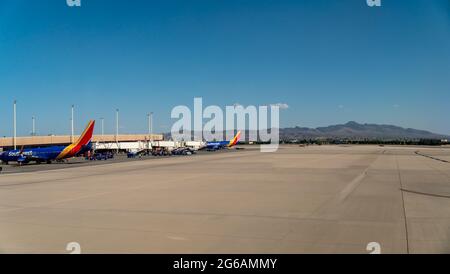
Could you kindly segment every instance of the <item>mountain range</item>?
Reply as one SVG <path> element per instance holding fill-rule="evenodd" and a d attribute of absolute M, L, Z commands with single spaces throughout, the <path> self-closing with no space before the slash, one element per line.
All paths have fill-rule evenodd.
<path fill-rule="evenodd" d="M 302 127 L 286 128 L 280 129 L 280 138 L 285 140 L 300 139 L 298 140 L 305 139 L 325 138 L 336 139 L 351 139 L 390 140 L 406 139 L 410 140 L 425 139 L 450 139 L 450 136 L 433 133 L 428 131 L 409 128 L 404 128 L 392 125 L 368 124 L 362 124 L 352 121 L 345 124 L 333 125 L 325 127 L 311 128 Z"/>
<path fill-rule="evenodd" d="M 392 125 L 372 124 L 362 124 L 352 121 L 345 124 L 341 124 L 324 127 L 311 128 L 305 127 L 281 128 L 280 131 L 280 140 L 300 140 L 319 139 L 323 138 L 327 139 L 352 140 L 380 140 L 384 141 L 397 140 L 415 140 L 428 139 L 439 140 L 446 139 L 450 140 L 450 136 L 434 133 L 428 131 L 401 127 Z M 169 133 L 164 134 L 165 139 L 171 139 L 171 134 Z M 249 135 L 248 129 L 246 132 L 247 140 Z M 229 132 L 229 134 L 234 135 L 234 132 Z M 224 136 L 226 136 L 226 132 L 224 132 Z"/>

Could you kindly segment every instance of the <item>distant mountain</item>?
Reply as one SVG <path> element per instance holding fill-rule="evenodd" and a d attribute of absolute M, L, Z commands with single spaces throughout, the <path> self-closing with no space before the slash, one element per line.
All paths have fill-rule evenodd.
<path fill-rule="evenodd" d="M 427 131 L 401 127 L 390 125 L 366 124 L 362 124 L 352 121 L 345 124 L 328 126 L 329 127 L 308 128 L 300 127 L 280 129 L 280 138 L 286 140 L 299 139 L 331 138 L 329 139 L 346 139 L 359 140 L 363 139 L 378 140 L 389 140 L 406 139 L 410 140 L 425 139 L 446 139 L 450 138 L 449 136 L 434 133 Z"/>
<path fill-rule="evenodd" d="M 280 140 L 305 140 L 323 138 L 329 139 L 350 140 L 380 140 L 384 141 L 399 140 L 412 140 L 431 139 L 435 140 L 450 139 L 450 136 L 434 133 L 427 131 L 401 127 L 390 125 L 366 124 L 362 124 L 352 121 L 345 124 L 327 126 L 327 127 L 310 128 L 304 127 L 284 128 L 280 129 Z M 171 139 L 171 134 L 169 133 L 164 134 L 165 139 Z M 245 135 L 246 135 L 248 141 L 249 131 L 246 131 Z M 228 134 L 234 135 L 234 132 L 228 132 Z M 224 132 L 224 136 L 226 136 L 226 132 Z"/>

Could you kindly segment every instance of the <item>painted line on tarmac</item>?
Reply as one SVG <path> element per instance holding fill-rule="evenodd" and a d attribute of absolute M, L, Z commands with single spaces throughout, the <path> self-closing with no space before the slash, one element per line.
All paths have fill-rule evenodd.
<path fill-rule="evenodd" d="M 432 156 L 431 156 L 424 154 L 420 153 L 419 151 L 415 151 L 415 154 L 421 156 L 431 159 L 442 162 L 446 163 L 450 163 L 449 161 L 442 159 Z"/>
<path fill-rule="evenodd" d="M 450 198 L 450 195 L 445 195 L 429 193 L 424 192 L 416 191 L 405 189 L 402 188 L 401 191 L 414 194 L 427 196 L 443 198 Z"/>

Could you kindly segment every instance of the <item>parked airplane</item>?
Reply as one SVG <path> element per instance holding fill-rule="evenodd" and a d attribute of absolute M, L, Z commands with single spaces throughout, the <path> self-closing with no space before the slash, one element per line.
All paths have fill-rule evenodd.
<path fill-rule="evenodd" d="M 228 147 L 232 147 L 236 145 L 239 141 L 241 136 L 241 132 L 239 131 L 235 137 L 230 141 L 209 142 L 207 142 L 205 148 L 208 150 L 215 150 L 222 149 Z"/>
<path fill-rule="evenodd" d="M 0 154 L 0 159 L 3 163 L 7 164 L 10 162 L 16 162 L 20 164 L 26 164 L 32 161 L 39 163 L 45 162 L 49 164 L 55 160 L 60 160 L 73 157 L 87 152 L 92 149 L 91 141 L 94 129 L 95 121 L 90 121 L 83 133 L 76 142 L 67 146 L 54 146 L 42 148 L 24 149 L 7 151 Z"/>

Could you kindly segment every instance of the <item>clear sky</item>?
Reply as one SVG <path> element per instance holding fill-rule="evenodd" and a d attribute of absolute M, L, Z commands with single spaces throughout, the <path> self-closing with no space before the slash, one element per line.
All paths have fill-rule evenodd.
<path fill-rule="evenodd" d="M 273 103 L 286 103 L 290 107 L 281 113 L 281 126 L 322 126 L 355 120 L 359 122 L 392 124 L 450 134 L 450 0 L 382 0 L 382 8 L 369 8 L 364 0 L 271 0 L 181 0 L 177 1 L 167 0 L 82 0 L 81 8 L 69 8 L 64 0 L 1 0 L 0 5 L 0 136 L 12 135 L 12 101 L 18 99 L 18 135 L 28 135 L 31 130 L 31 115 L 37 115 L 38 134 L 67 134 L 70 130 L 70 105 L 76 104 L 76 131 L 80 132 L 89 119 L 105 117 L 105 132 L 114 132 L 114 110 L 121 109 L 121 133 L 146 132 L 146 113 L 154 111 L 155 131 L 169 131 L 171 126 L 170 111 L 176 105 L 193 105 L 194 96 L 203 96 L 204 104 L 229 105 L 237 103 L 244 105 L 263 105 Z"/>

